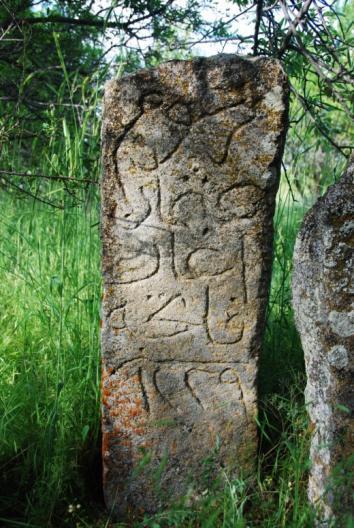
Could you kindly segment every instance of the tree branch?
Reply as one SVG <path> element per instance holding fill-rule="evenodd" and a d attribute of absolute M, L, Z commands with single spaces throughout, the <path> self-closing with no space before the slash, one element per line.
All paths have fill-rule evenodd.
<path fill-rule="evenodd" d="M 48 23 L 51 24 L 63 24 L 81 26 L 85 26 L 94 27 L 102 29 L 109 28 L 122 29 L 126 30 L 128 26 L 126 22 L 109 22 L 104 19 L 100 19 L 80 18 L 80 19 L 56 15 L 46 16 L 30 17 L 22 18 L 17 20 L 17 22 L 23 24 L 27 25 L 44 24 Z"/>
<path fill-rule="evenodd" d="M 65 176 L 51 176 L 35 173 L 30 174 L 22 172 L 11 171 L 5 170 L 0 169 L 0 174 L 10 175 L 29 178 L 38 178 L 50 180 L 66 181 L 70 181 L 74 182 L 78 184 L 86 183 L 93 184 L 97 184 L 100 183 L 96 180 L 86 179 L 82 179 Z"/>
<path fill-rule="evenodd" d="M 289 24 L 289 28 L 285 36 L 282 44 L 278 52 L 278 58 L 280 59 L 286 50 L 291 39 L 295 32 L 297 27 L 302 21 L 306 16 L 309 9 L 313 1 L 314 0 L 306 0 L 299 13 L 295 20 L 296 21 L 292 21 L 288 13 L 286 4 L 286 0 L 281 0 L 280 2 L 284 15 L 287 20 Z"/>
<path fill-rule="evenodd" d="M 258 50 L 259 32 L 261 20 L 262 18 L 263 0 L 257 0 L 256 18 L 255 29 L 254 39 L 253 54 L 255 57 L 257 54 Z"/>

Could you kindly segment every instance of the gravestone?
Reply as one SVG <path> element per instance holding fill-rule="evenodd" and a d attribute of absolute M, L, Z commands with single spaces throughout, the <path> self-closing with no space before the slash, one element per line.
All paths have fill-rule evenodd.
<path fill-rule="evenodd" d="M 102 229 L 104 289 L 102 342 L 103 356 L 103 443 L 104 489 L 107 505 L 120 515 L 130 510 L 152 512 L 168 502 L 204 485 L 208 467 L 225 467 L 234 472 L 252 468 L 256 456 L 257 367 L 270 279 L 272 248 L 272 223 L 287 116 L 287 82 L 279 62 L 264 58 L 251 59 L 228 55 L 186 61 L 172 61 L 153 69 L 140 71 L 107 85 L 104 104 L 103 137 Z"/>
<path fill-rule="evenodd" d="M 319 511 L 319 525 L 327 526 L 333 516 L 337 518 L 335 526 L 342 526 L 341 520 L 354 509 L 350 479 L 349 457 L 353 455 L 354 442 L 353 437 L 354 427 L 353 412 L 354 306 L 354 157 L 342 179 L 331 187 L 306 216 L 296 242 L 294 254 L 293 299 L 297 327 L 299 331 L 304 351 L 307 375 L 306 400 L 313 429 L 311 447 L 311 467 L 308 492 L 310 500 Z M 350 473 L 353 479 L 353 466 Z"/>

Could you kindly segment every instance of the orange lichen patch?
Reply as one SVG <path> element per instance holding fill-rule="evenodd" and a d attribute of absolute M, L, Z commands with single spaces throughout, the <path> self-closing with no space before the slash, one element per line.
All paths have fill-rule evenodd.
<path fill-rule="evenodd" d="M 132 417 L 132 418 L 137 416 L 139 414 L 139 410 L 137 408 L 133 409 L 135 408 L 131 409 L 128 412 L 130 417 Z"/>
<path fill-rule="evenodd" d="M 104 486 L 108 493 L 113 489 L 115 494 L 117 489 L 123 489 L 131 467 L 141 456 L 141 448 L 147 448 L 146 435 L 146 428 L 148 413 L 143 404 L 144 400 L 142 382 L 139 371 L 133 374 L 123 368 L 117 372 L 112 369 L 103 369 L 102 382 L 102 398 L 104 411 L 103 417 L 102 452 L 104 464 Z"/>
<path fill-rule="evenodd" d="M 140 428 L 136 428 L 133 430 L 135 435 L 142 435 L 146 432 L 144 427 L 143 429 L 142 427 Z"/>
<path fill-rule="evenodd" d="M 109 415 L 114 432 L 123 434 L 124 436 L 137 435 L 143 435 L 146 430 L 147 412 L 143 406 L 142 387 L 140 377 L 138 373 L 128 376 L 126 372 L 121 371 L 119 378 L 117 373 L 106 376 L 104 371 L 103 376 L 102 398 L 104 407 L 109 411 Z"/>

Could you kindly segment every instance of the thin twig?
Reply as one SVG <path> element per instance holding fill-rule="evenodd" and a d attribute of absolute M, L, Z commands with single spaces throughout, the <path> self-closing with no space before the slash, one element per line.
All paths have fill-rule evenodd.
<path fill-rule="evenodd" d="M 7 179 L 3 177 L 2 179 L 9 185 L 14 188 L 19 192 L 27 195 L 40 202 L 53 207 L 59 209 L 63 210 L 65 208 L 61 205 L 59 205 L 53 202 L 48 201 L 32 193 L 31 192 L 20 187 Z"/>
<path fill-rule="evenodd" d="M 338 145 L 329 135 L 318 121 L 309 103 L 306 98 L 302 96 L 295 90 L 293 86 L 290 86 L 290 89 L 295 96 L 304 108 L 308 113 L 314 123 L 316 127 L 324 137 L 328 140 L 330 144 L 338 150 L 344 157 L 348 158 L 349 156 L 345 154 L 344 149 L 354 149 L 354 145 Z"/>
<path fill-rule="evenodd" d="M 284 15 L 287 20 L 289 24 L 289 28 L 284 38 L 283 43 L 280 48 L 278 52 L 278 58 L 280 59 L 284 53 L 287 49 L 289 43 L 297 27 L 302 21 L 305 18 L 313 0 L 306 0 L 294 22 L 289 15 L 286 4 L 286 0 L 280 0 L 280 4 L 283 10 Z"/>
<path fill-rule="evenodd" d="M 286 167 L 283 160 L 282 161 L 282 168 L 283 168 L 286 180 L 289 187 L 289 189 L 293 202 L 297 202 L 296 198 L 295 198 L 291 184 L 289 179 L 288 176 L 287 172 Z"/>
<path fill-rule="evenodd" d="M 11 171 L 0 169 L 0 174 L 12 175 L 21 177 L 32 178 L 38 178 L 45 179 L 49 180 L 70 181 L 74 182 L 78 184 L 85 183 L 94 184 L 98 185 L 100 181 L 88 179 L 81 179 L 65 176 L 50 176 L 42 174 L 36 173 L 29 174 L 24 172 Z"/>
<path fill-rule="evenodd" d="M 261 20 L 262 18 L 263 0 L 257 0 L 256 19 L 255 25 L 254 42 L 253 51 L 253 55 L 256 56 L 258 51 L 259 37 L 259 32 Z"/>

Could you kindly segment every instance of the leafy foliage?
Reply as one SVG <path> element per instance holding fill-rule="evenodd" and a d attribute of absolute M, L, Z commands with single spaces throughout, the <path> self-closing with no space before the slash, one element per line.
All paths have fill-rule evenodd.
<path fill-rule="evenodd" d="M 231 50 L 258 55 L 266 55 L 282 59 L 291 83 L 292 97 L 291 123 L 301 145 L 304 134 L 316 148 L 314 163 L 316 172 L 328 156 L 334 156 L 339 167 L 343 165 L 342 157 L 348 157 L 352 149 L 354 109 L 353 36 L 354 4 L 349 1 L 308 0 L 304 2 L 293 0 L 236 0 L 230 3 L 231 11 L 219 12 L 212 0 L 189 0 L 183 3 L 172 0 L 119 0 L 99 6 L 97 2 L 70 0 L 37 1 L 33 0 L 0 1 L 0 142 L 16 152 L 17 166 L 2 165 L 5 188 L 14 192 L 21 190 L 11 184 L 13 172 L 24 173 L 28 169 L 39 175 L 43 145 L 48 139 L 48 134 L 64 117 L 69 126 L 74 125 L 78 116 L 86 112 L 86 102 L 109 75 L 122 74 L 143 66 L 153 66 L 166 59 L 188 57 L 199 43 L 228 45 Z M 303 193 L 313 180 L 309 166 L 302 166 L 300 179 L 297 174 L 294 182 L 298 192 Z M 247 35 L 239 33 L 237 22 L 247 22 L 250 29 Z M 47 176 L 61 176 L 52 171 Z M 204 18 L 207 12 L 216 14 Z M 21 180 L 25 189 L 29 184 Z M 80 93 L 84 86 L 85 97 Z"/>

